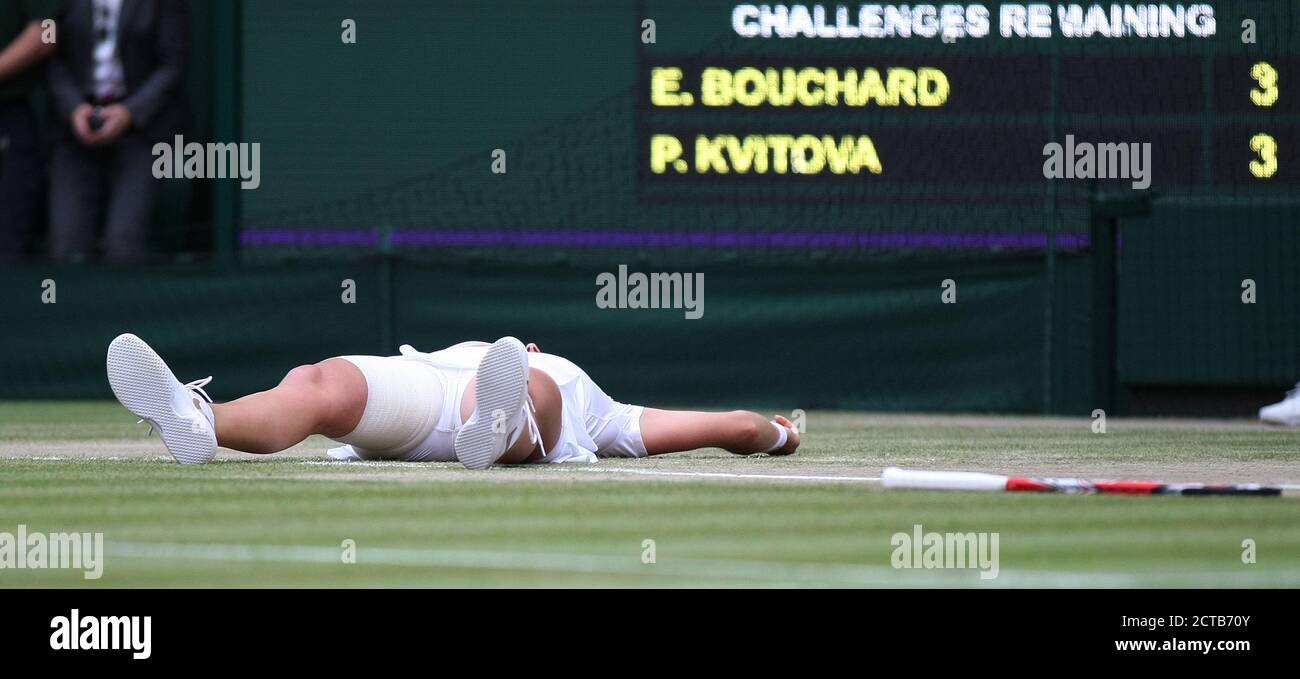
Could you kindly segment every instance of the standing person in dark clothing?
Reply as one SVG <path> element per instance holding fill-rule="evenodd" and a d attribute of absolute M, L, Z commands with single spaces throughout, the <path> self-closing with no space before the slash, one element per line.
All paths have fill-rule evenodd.
<path fill-rule="evenodd" d="M 50 214 L 51 253 L 56 259 L 79 258 L 91 252 L 102 223 L 105 254 L 110 261 L 131 261 L 145 255 L 147 231 L 160 183 L 152 175 L 152 144 L 170 139 L 179 130 L 183 111 L 181 90 L 187 42 L 185 8 L 181 0 L 65 0 L 66 10 L 60 21 L 59 49 L 49 68 L 50 89 L 59 122 L 51 165 Z"/>
<path fill-rule="evenodd" d="M 36 221 L 43 169 L 34 114 L 30 102 L 31 96 L 40 79 L 40 65 L 56 48 L 54 43 L 43 40 L 43 21 L 58 16 L 60 0 L 0 0 L 0 261 L 15 259 L 22 254 Z"/>

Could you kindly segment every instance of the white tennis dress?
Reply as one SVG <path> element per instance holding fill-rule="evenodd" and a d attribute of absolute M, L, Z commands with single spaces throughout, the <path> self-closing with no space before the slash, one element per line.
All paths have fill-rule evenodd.
<path fill-rule="evenodd" d="M 640 419 L 644 407 L 615 402 L 579 367 L 563 357 L 546 353 L 528 353 L 529 366 L 543 371 L 555 381 L 561 393 L 563 414 L 560 436 L 555 446 L 545 452 L 542 462 L 553 463 L 576 462 L 591 463 L 602 457 L 644 457 L 646 453 L 640 430 Z M 461 425 L 460 405 L 464 392 L 489 346 L 486 342 L 471 341 L 461 343 L 433 353 L 418 352 L 409 345 L 402 345 L 399 357 L 342 357 L 360 365 L 369 382 L 382 371 L 367 370 L 364 364 L 379 361 L 407 362 L 403 373 L 417 373 L 420 379 L 434 380 L 441 391 L 440 403 L 430 403 L 428 407 L 440 409 L 431 431 L 412 446 L 406 444 L 384 450 L 370 450 L 348 445 L 330 449 L 328 457 L 338 460 L 456 461 L 454 442 Z M 377 385 L 367 384 L 373 394 Z"/>

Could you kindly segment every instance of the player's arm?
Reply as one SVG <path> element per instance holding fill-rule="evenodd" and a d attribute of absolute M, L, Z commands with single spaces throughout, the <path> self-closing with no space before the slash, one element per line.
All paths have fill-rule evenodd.
<path fill-rule="evenodd" d="M 0 51 L 0 81 L 7 80 L 25 71 L 46 58 L 54 52 L 57 47 L 52 43 L 45 43 L 41 37 L 43 30 L 39 21 L 33 21 L 12 41 Z"/>

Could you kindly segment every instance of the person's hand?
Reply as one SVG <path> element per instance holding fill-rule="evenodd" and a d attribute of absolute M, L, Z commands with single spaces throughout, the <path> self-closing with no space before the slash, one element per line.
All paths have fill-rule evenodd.
<path fill-rule="evenodd" d="M 526 344 L 526 351 L 530 353 L 541 353 L 539 348 L 537 344 L 533 343 Z"/>
<path fill-rule="evenodd" d="M 786 443 L 782 448 L 776 451 L 772 451 L 769 455 L 786 455 L 794 453 L 800 445 L 800 436 L 798 430 L 790 420 L 778 414 L 774 416 L 774 421 L 779 425 L 785 427 L 788 431 L 788 435 Z"/>
<path fill-rule="evenodd" d="M 94 112 L 94 107 L 86 103 L 77 106 L 73 112 L 70 120 L 73 131 L 78 140 L 87 145 L 94 145 L 98 133 L 90 128 L 90 119 Z"/>
<path fill-rule="evenodd" d="M 101 144 L 110 143 L 119 137 L 129 129 L 132 123 L 132 117 L 130 112 L 123 104 L 117 103 L 102 107 L 100 114 L 103 119 L 103 124 L 97 134 L 97 143 Z"/>

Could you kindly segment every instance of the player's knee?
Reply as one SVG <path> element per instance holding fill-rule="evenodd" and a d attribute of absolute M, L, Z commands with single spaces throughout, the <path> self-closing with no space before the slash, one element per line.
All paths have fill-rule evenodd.
<path fill-rule="evenodd" d="M 324 380 L 324 372 L 318 364 L 311 365 L 300 365 L 289 371 L 279 385 L 288 387 L 319 388 Z"/>

